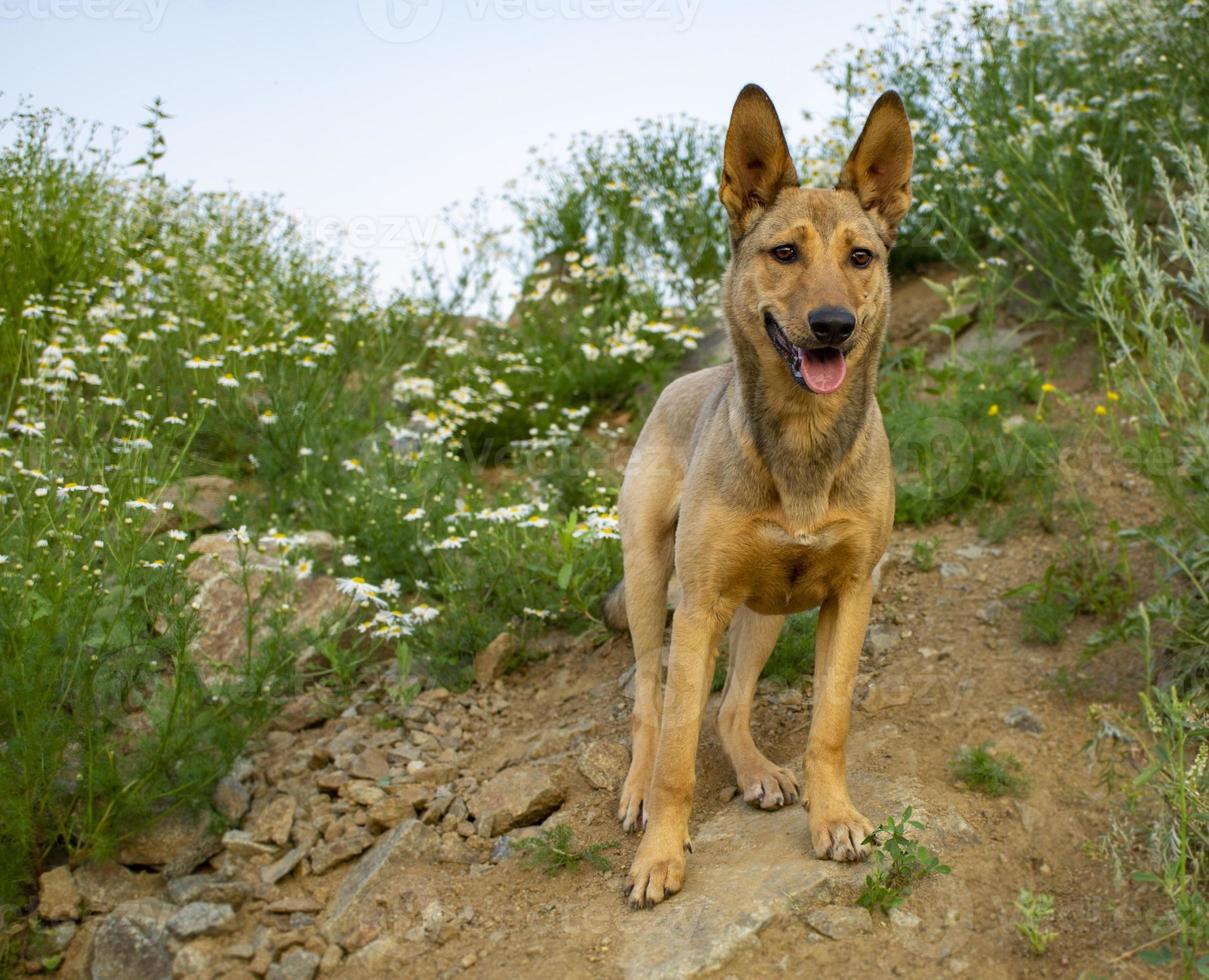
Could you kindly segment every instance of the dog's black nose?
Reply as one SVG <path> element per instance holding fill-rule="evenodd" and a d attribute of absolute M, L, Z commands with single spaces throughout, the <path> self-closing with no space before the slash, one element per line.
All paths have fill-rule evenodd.
<path fill-rule="evenodd" d="M 808 315 L 808 323 L 815 337 L 824 344 L 833 345 L 841 344 L 852 335 L 856 323 L 854 315 L 846 309 L 836 306 L 824 306 L 812 310 Z"/>

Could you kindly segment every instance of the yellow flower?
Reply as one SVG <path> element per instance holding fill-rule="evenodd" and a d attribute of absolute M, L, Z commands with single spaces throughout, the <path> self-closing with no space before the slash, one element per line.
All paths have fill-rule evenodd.
<path fill-rule="evenodd" d="M 1095 414 L 1099 416 L 1103 416 L 1107 415 L 1107 408 L 1103 404 L 1099 404 L 1095 406 Z"/>
<path fill-rule="evenodd" d="M 992 404 L 988 409 L 987 415 L 993 417 L 999 415 L 999 408 L 998 404 Z"/>
<path fill-rule="evenodd" d="M 1051 393 L 1057 391 L 1056 386 L 1051 383 L 1045 382 L 1041 387 L 1041 391 L 1044 393 Z"/>
<path fill-rule="evenodd" d="M 1112 390 L 1107 390 L 1106 395 L 1107 399 L 1112 402 L 1118 402 L 1120 397 L 1118 393 Z"/>

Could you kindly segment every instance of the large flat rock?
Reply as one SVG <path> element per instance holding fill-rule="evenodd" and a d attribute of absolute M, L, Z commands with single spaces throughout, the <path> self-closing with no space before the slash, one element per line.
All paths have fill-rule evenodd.
<path fill-rule="evenodd" d="M 816 859 L 809 848 L 808 815 L 800 805 L 769 813 L 751 809 L 739 799 L 696 830 L 684 890 L 652 910 L 629 913 L 623 920 L 622 964 L 626 977 L 682 978 L 718 969 L 757 937 L 760 931 L 783 916 L 800 915 L 827 904 L 851 904 L 870 868 L 869 863 L 843 864 Z M 914 779 L 852 773 L 848 782 L 854 803 L 876 824 L 910 805 L 927 829 L 917 837 L 944 857 L 977 838 L 968 823 L 955 811 L 929 807 L 920 797 L 920 784 Z"/>

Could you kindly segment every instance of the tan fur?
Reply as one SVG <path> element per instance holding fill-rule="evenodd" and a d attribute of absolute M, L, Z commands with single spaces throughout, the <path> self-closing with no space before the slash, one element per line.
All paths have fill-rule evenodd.
<path fill-rule="evenodd" d="M 873 590 L 871 576 L 888 542 L 894 511 L 894 486 L 888 445 L 873 390 L 889 307 L 888 252 L 909 202 L 911 135 L 901 101 L 891 92 L 879 98 L 835 190 L 801 189 L 774 108 L 762 89 L 748 85 L 736 101 L 725 147 L 720 195 L 730 218 L 733 256 L 722 289 L 734 354 L 733 362 L 680 378 L 667 387 L 649 417 L 627 467 L 619 505 L 625 580 L 605 601 L 607 619 L 616 627 L 628 622 L 636 658 L 631 766 L 621 794 L 619 817 L 627 830 L 647 827 L 628 877 L 634 907 L 653 905 L 682 887 L 699 730 L 721 634 L 730 627 L 729 668 L 719 716 L 719 733 L 745 799 L 768 810 L 794 802 L 802 795 L 793 773 L 769 761 L 753 743 L 749 723 L 754 688 L 787 614 L 819 606 L 813 716 L 804 769 L 812 848 L 820 858 L 859 860 L 872 824 L 853 807 L 846 788 L 844 757 L 854 680 Z M 766 313 L 798 347 L 811 345 L 810 310 L 840 306 L 855 315 L 855 331 L 845 344 L 847 375 L 839 390 L 821 395 L 798 386 L 765 328 Z M 674 615 L 665 692 L 659 676 L 669 578 L 675 571 L 684 592 Z M 796 262 L 776 262 L 771 251 L 784 243 L 795 246 Z M 868 268 L 855 267 L 854 248 L 874 255 Z"/>

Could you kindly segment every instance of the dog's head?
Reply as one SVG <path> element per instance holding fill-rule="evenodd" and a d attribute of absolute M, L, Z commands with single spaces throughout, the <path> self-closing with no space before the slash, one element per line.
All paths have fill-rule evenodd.
<path fill-rule="evenodd" d="M 759 86 L 747 85 L 735 103 L 725 144 L 720 196 L 729 216 L 733 254 L 723 295 L 738 357 L 757 358 L 762 378 L 770 387 L 798 387 L 821 397 L 840 390 L 850 369 L 865 361 L 877 363 L 889 307 L 888 257 L 900 222 L 909 208 L 913 149 L 909 123 L 900 97 L 891 91 L 882 95 L 874 106 L 833 190 L 801 188 L 773 103 Z"/>

